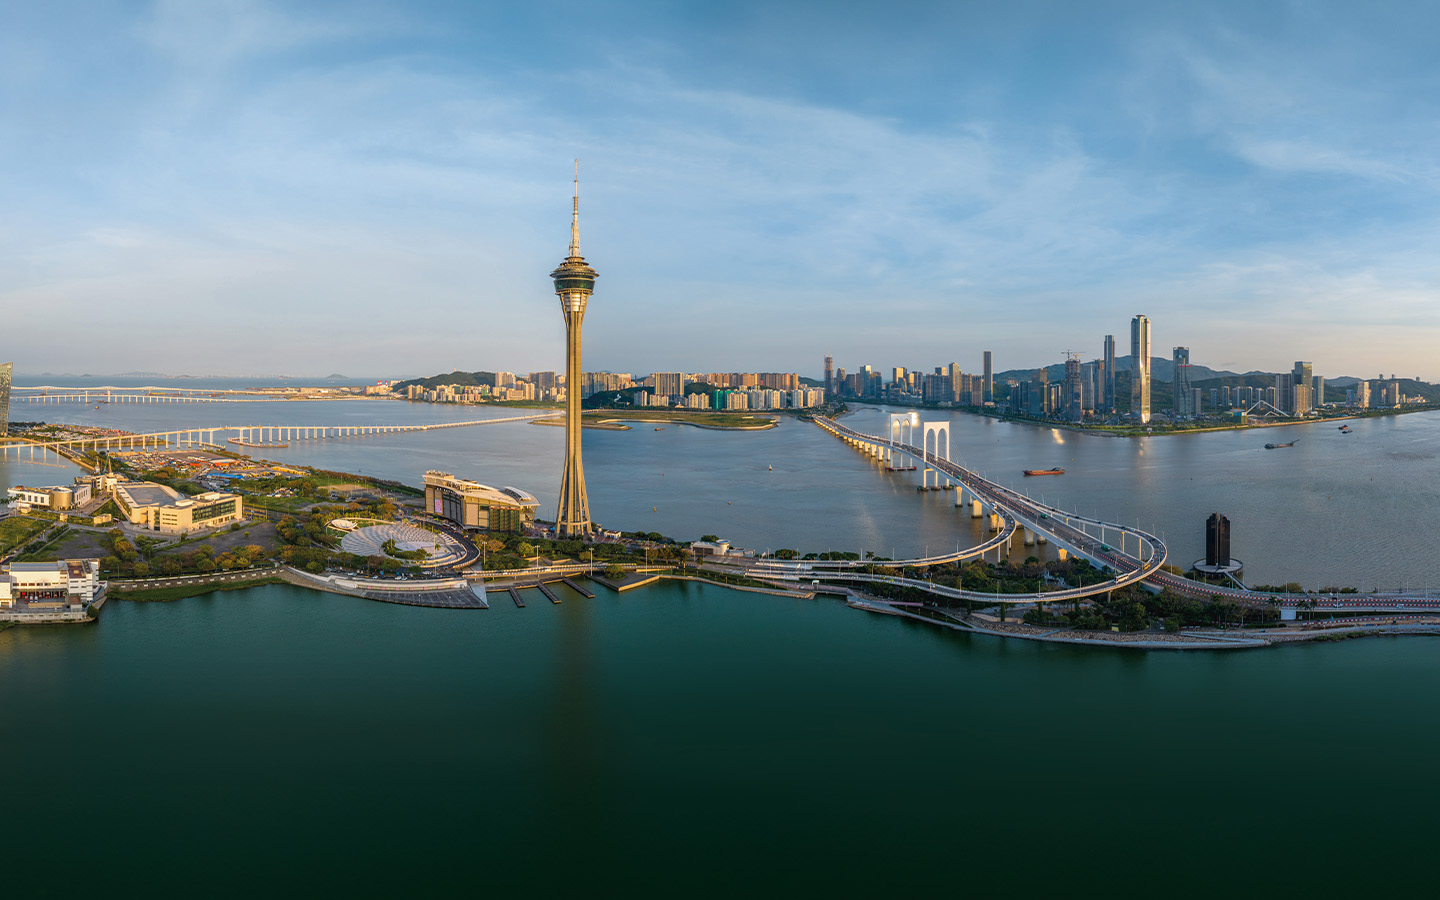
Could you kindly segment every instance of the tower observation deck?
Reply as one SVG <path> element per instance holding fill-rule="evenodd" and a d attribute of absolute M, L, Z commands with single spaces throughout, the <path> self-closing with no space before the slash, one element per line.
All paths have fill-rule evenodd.
<path fill-rule="evenodd" d="M 571 238 L 568 256 L 551 274 L 566 325 L 567 345 L 566 379 L 565 454 L 556 520 L 557 538 L 584 538 L 592 532 L 583 469 L 581 446 L 580 393 L 583 319 L 598 273 L 586 263 L 580 252 L 578 220 L 578 170 L 573 200 Z"/>

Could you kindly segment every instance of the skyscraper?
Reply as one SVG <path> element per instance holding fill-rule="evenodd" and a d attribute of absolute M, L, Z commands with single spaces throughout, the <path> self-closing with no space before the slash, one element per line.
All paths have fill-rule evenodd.
<path fill-rule="evenodd" d="M 1230 523 L 1228 518 L 1216 512 L 1207 519 L 1206 526 L 1206 565 L 1211 566 L 1219 566 L 1223 567 L 1231 565 L 1230 550 Z"/>
<path fill-rule="evenodd" d="M 824 359 L 824 389 L 827 399 L 835 394 L 834 376 L 833 356 L 826 356 Z"/>
<path fill-rule="evenodd" d="M 1079 421 L 1084 418 L 1083 403 L 1083 389 L 1081 379 L 1080 364 L 1078 356 L 1068 353 L 1065 363 L 1065 376 L 1063 400 L 1065 417 L 1072 421 Z"/>
<path fill-rule="evenodd" d="M 1304 361 L 1296 361 L 1290 377 L 1293 397 L 1289 411 L 1296 417 L 1303 416 L 1309 413 L 1313 405 L 1312 400 L 1313 378 L 1312 363 Z"/>
<path fill-rule="evenodd" d="M 1188 347 L 1174 347 L 1172 361 L 1173 373 L 1173 402 L 1174 412 L 1177 417 L 1195 416 L 1198 411 L 1192 401 L 1189 354 Z"/>
<path fill-rule="evenodd" d="M 1114 412 L 1116 403 L 1115 388 L 1115 341 L 1113 335 L 1106 335 L 1104 341 L 1103 364 L 1104 368 L 1103 372 L 1104 384 L 1102 406 L 1101 408 L 1108 412 Z"/>
<path fill-rule="evenodd" d="M 1150 355 L 1150 323 L 1146 315 L 1137 315 L 1132 319 L 1131 340 L 1131 355 L 1133 360 L 1131 386 L 1131 414 L 1142 424 L 1148 424 L 1151 418 L 1150 405 L 1151 386 L 1150 381 L 1151 364 Z"/>
<path fill-rule="evenodd" d="M 551 274 L 564 318 L 567 332 L 567 386 L 577 386 L 581 379 L 581 336 L 584 314 L 598 274 L 581 256 L 578 232 L 578 174 L 577 170 L 572 212 L 572 231 L 568 257 Z M 556 520 L 556 535 L 562 538 L 585 538 L 592 532 L 583 469 L 581 447 L 580 390 L 568 389 L 566 399 L 565 454 Z"/>
<path fill-rule="evenodd" d="M 986 350 L 983 354 L 983 401 L 986 403 L 993 403 L 993 364 L 992 351 Z"/>
<path fill-rule="evenodd" d="M 9 408 L 13 363 L 8 362 L 0 365 L 0 437 L 8 436 Z"/>

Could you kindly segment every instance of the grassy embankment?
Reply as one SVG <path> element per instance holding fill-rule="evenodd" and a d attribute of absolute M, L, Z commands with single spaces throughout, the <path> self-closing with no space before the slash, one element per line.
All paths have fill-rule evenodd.
<path fill-rule="evenodd" d="M 628 428 L 623 422 L 672 423 L 724 430 L 758 430 L 776 427 L 776 420 L 774 416 L 729 412 L 715 412 L 692 410 L 639 409 L 635 410 L 600 410 L 587 410 L 582 415 L 582 425 L 589 427 L 610 427 L 620 429 Z M 563 420 L 557 418 L 540 420 L 535 424 L 563 425 Z"/>
<path fill-rule="evenodd" d="M 250 580 L 201 584 L 179 585 L 147 589 L 137 589 L 125 590 L 122 583 L 113 583 L 110 593 L 110 599 L 138 602 L 168 602 L 217 592 L 230 591 L 270 584 L 286 584 L 283 578 L 267 575 Z"/>

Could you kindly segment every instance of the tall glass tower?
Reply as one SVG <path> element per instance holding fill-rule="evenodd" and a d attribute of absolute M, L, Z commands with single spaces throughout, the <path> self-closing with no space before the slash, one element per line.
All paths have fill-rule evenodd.
<path fill-rule="evenodd" d="M 1131 353 L 1133 357 L 1131 414 L 1142 424 L 1148 424 L 1151 419 L 1150 401 L 1151 391 L 1150 323 L 1146 315 L 1137 315 L 1132 319 L 1131 340 Z"/>
<path fill-rule="evenodd" d="M 1103 399 L 1100 405 L 1104 410 L 1113 413 L 1116 407 L 1115 386 L 1116 382 L 1115 373 L 1115 341 L 1113 335 L 1105 335 L 1103 348 L 1104 382 Z"/>
<path fill-rule="evenodd" d="M 578 167 L 573 201 L 571 238 L 568 257 L 551 274 L 566 326 L 567 337 L 565 443 L 565 454 L 556 519 L 556 535 L 561 538 L 585 538 L 592 532 L 583 469 L 581 446 L 581 336 L 583 319 L 598 273 L 585 262 L 580 252 L 578 226 Z"/>

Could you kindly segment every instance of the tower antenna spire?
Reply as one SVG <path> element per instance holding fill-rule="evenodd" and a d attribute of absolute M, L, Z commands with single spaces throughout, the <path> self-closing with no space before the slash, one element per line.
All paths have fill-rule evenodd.
<path fill-rule="evenodd" d="M 579 241 L 578 212 L 578 158 L 575 162 L 574 196 L 573 200 L 572 223 L 572 232 L 569 252 L 569 256 L 577 258 L 581 256 Z"/>

